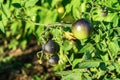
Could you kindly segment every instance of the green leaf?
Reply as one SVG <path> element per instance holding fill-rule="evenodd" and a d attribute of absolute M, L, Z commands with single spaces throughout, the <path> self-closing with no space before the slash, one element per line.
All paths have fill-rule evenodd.
<path fill-rule="evenodd" d="M 111 71 L 115 69 L 115 66 L 111 65 L 110 65 L 106 68 L 109 69 Z"/>
<path fill-rule="evenodd" d="M 33 75 L 33 80 L 42 80 L 41 77 L 40 77 L 37 75 Z"/>
<path fill-rule="evenodd" d="M 15 50 L 16 49 L 18 44 L 19 44 L 18 40 L 14 39 L 12 39 L 9 45 L 8 44 L 9 49 L 14 49 Z"/>
<path fill-rule="evenodd" d="M 0 21 L 2 21 L 2 13 L 0 13 Z"/>
<path fill-rule="evenodd" d="M 82 80 L 81 77 L 81 73 L 79 73 L 75 72 L 77 73 L 72 73 L 63 77 L 62 80 Z"/>
<path fill-rule="evenodd" d="M 45 23 L 52 23 L 56 21 L 58 14 L 57 15 L 57 10 L 53 10 L 55 11 L 48 11 L 47 14 L 44 14 L 48 16 L 45 18 Z"/>
<path fill-rule="evenodd" d="M 51 10 L 53 11 L 49 10 L 45 10 L 45 8 L 43 12 L 42 10 L 39 14 L 40 18 L 41 22 L 40 20 L 41 23 L 50 24 L 56 21 L 56 20 L 58 16 L 57 10 Z"/>
<path fill-rule="evenodd" d="M 96 46 L 99 50 L 103 52 L 107 51 L 107 47 L 106 49 L 107 46 L 104 40 L 103 41 L 97 44 L 96 45 Z"/>
<path fill-rule="evenodd" d="M 66 51 L 70 50 L 72 48 L 72 44 L 71 46 L 70 41 L 66 40 L 67 41 L 64 41 L 63 45 L 63 49 Z"/>
<path fill-rule="evenodd" d="M 113 20 L 113 27 L 116 27 L 117 26 L 119 22 L 118 23 L 119 19 L 119 17 L 120 16 L 116 15 Z"/>
<path fill-rule="evenodd" d="M 112 56 L 116 56 L 119 50 L 119 46 L 117 41 L 113 41 L 115 42 L 109 42 L 108 45 L 109 50 L 112 55 Z"/>
<path fill-rule="evenodd" d="M 34 32 L 34 36 L 35 35 L 37 39 L 37 43 L 40 44 L 41 40 L 41 35 L 44 31 L 45 30 L 43 26 L 39 26 L 41 27 L 36 27 Z M 32 29 L 31 27 L 30 29 Z"/>
<path fill-rule="evenodd" d="M 16 21 L 11 25 L 10 29 L 11 28 L 12 35 L 13 34 L 19 33 L 17 32 L 19 23 Z"/>
<path fill-rule="evenodd" d="M 65 6 L 66 12 L 67 13 L 69 13 L 71 11 L 72 7 L 72 5 L 68 4 Z"/>
<path fill-rule="evenodd" d="M 79 64 L 79 68 L 89 68 L 98 67 L 101 62 L 100 60 L 87 60 L 85 61 L 84 61 L 80 63 Z"/>
<path fill-rule="evenodd" d="M 60 76 L 58 75 L 62 76 L 69 75 L 69 74 L 74 72 L 70 70 L 69 70 L 70 71 L 65 71 L 55 72 L 55 75 Z"/>
<path fill-rule="evenodd" d="M 80 13 L 79 8 L 75 7 L 74 8 L 73 6 L 72 11 L 74 15 L 73 15 L 75 19 L 79 19 L 80 17 Z"/>
<path fill-rule="evenodd" d="M 97 44 L 100 40 L 100 35 L 96 34 L 94 40 Z"/>
<path fill-rule="evenodd" d="M 104 21 L 108 22 L 112 22 L 113 20 L 117 15 L 116 13 L 109 13 L 108 16 L 107 15 L 104 19 Z"/>
<path fill-rule="evenodd" d="M 21 5 L 18 3 L 12 3 L 13 7 L 17 8 L 21 8 Z"/>
<path fill-rule="evenodd" d="M 5 31 L 4 26 L 1 20 L 0 23 L 0 29 L 4 34 Z"/>
<path fill-rule="evenodd" d="M 21 48 L 24 50 L 26 48 L 27 40 L 24 39 L 20 44 Z"/>
<path fill-rule="evenodd" d="M 106 16 L 105 17 L 100 15 L 101 14 L 93 15 L 94 22 L 95 21 L 102 21 L 109 22 L 113 22 L 113 19 L 118 15 L 115 13 L 110 13 Z"/>
<path fill-rule="evenodd" d="M 82 80 L 92 80 L 92 78 L 88 75 L 90 74 L 84 73 L 82 76 Z"/>
<path fill-rule="evenodd" d="M 74 59 L 72 66 L 72 70 L 73 69 L 80 63 L 82 59 Z"/>
<path fill-rule="evenodd" d="M 57 39 L 59 43 L 60 42 L 61 42 L 62 35 L 61 37 L 62 34 L 60 29 L 54 28 L 54 30 L 53 28 L 51 32 L 53 35 L 53 39 Z"/>
<path fill-rule="evenodd" d="M 72 12 L 74 15 L 72 16 L 76 19 L 78 19 L 82 16 L 79 15 L 81 14 L 80 11 L 80 6 L 79 8 L 80 4 L 80 1 L 78 0 L 72 0 L 71 2 L 72 8 Z M 75 4 L 75 5 L 74 6 L 74 4 Z"/>
<path fill-rule="evenodd" d="M 1 9 L 4 14 L 7 18 L 10 18 L 10 11 L 9 10 L 5 5 L 1 4 L 0 5 Z"/>
<path fill-rule="evenodd" d="M 86 11 L 86 0 L 84 0 L 85 2 L 84 1 L 81 5 L 81 12 L 85 12 Z"/>
<path fill-rule="evenodd" d="M 105 53 L 104 55 L 102 54 L 100 55 L 103 61 L 109 61 L 109 57 L 108 54 Z M 103 51 L 102 53 L 104 53 Z"/>
<path fill-rule="evenodd" d="M 32 7 L 39 1 L 37 0 L 27 0 L 25 4 L 25 7 Z"/>
<path fill-rule="evenodd" d="M 115 29 L 117 32 L 120 37 L 120 27 L 116 27 Z"/>
<path fill-rule="evenodd" d="M 83 46 L 83 47 L 80 51 L 80 53 L 89 52 L 93 51 L 94 50 L 94 46 L 90 43 L 86 44 L 88 45 Z"/>

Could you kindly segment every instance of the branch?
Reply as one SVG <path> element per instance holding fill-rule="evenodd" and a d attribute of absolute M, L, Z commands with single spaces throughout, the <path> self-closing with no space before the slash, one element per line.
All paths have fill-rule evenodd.
<path fill-rule="evenodd" d="M 36 23 L 31 21 L 27 21 L 25 22 L 29 22 L 35 25 L 42 26 L 51 27 L 55 26 L 59 26 L 63 27 L 66 26 L 71 27 L 72 25 L 73 24 L 63 23 L 56 23 L 46 24 Z"/>

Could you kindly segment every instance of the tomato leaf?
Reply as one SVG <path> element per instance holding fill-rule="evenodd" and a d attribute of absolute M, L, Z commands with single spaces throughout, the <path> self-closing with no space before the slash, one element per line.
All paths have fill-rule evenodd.
<path fill-rule="evenodd" d="M 88 75 L 90 74 L 84 73 L 82 76 L 82 80 L 92 80 L 92 78 Z"/>
<path fill-rule="evenodd" d="M 119 17 L 120 16 L 116 15 L 113 20 L 113 27 L 116 27 L 117 26 L 119 22 L 118 23 L 119 19 Z"/>
<path fill-rule="evenodd" d="M 80 62 L 82 59 L 74 59 L 72 66 L 72 69 L 76 67 Z"/>
<path fill-rule="evenodd" d="M 97 36 L 96 34 L 94 40 L 97 44 L 100 40 L 100 35 L 97 34 Z"/>
<path fill-rule="evenodd" d="M 25 7 L 31 7 L 35 5 L 38 1 L 39 0 L 28 0 L 27 2 L 26 0 Z"/>
<path fill-rule="evenodd" d="M 69 41 L 65 40 L 67 41 L 64 41 L 63 45 L 63 49 L 66 51 L 70 50 L 72 47 L 72 46 Z"/>
<path fill-rule="evenodd" d="M 110 51 L 110 53 L 113 55 L 111 56 L 116 56 L 117 55 L 119 50 L 119 46 L 117 41 L 113 41 L 115 42 L 110 42 L 108 43 L 108 47 Z"/>
<path fill-rule="evenodd" d="M 1 20 L 0 23 L 0 29 L 4 34 L 5 31 L 4 26 Z"/>
<path fill-rule="evenodd" d="M 86 44 L 88 45 L 83 46 L 83 48 L 79 51 L 80 53 L 89 52 L 94 50 L 94 46 L 90 43 Z"/>
<path fill-rule="evenodd" d="M 100 60 L 87 60 L 85 61 L 84 61 L 80 63 L 79 64 L 79 68 L 87 68 L 98 67 L 101 62 Z"/>
<path fill-rule="evenodd" d="M 81 75 L 82 77 L 81 73 L 79 73 L 75 72 L 77 73 L 72 73 L 63 77 L 62 80 L 79 80 L 77 79 L 82 80 Z"/>
<path fill-rule="evenodd" d="M 5 16 L 8 18 L 10 17 L 10 13 L 9 9 L 5 6 L 6 5 L 0 4 L 1 9 Z"/>
<path fill-rule="evenodd" d="M 17 8 L 21 8 L 21 5 L 18 3 L 13 3 L 13 5 L 12 3 L 13 7 Z"/>
<path fill-rule="evenodd" d="M 105 17 L 98 14 L 97 15 L 93 15 L 94 20 L 97 21 L 102 21 L 109 22 L 113 22 L 113 19 L 118 15 L 115 13 L 110 13 L 106 16 Z"/>
<path fill-rule="evenodd" d="M 73 71 L 69 70 L 70 71 L 65 71 L 55 72 L 56 75 L 62 75 L 60 76 L 70 75 L 68 74 L 73 73 Z"/>

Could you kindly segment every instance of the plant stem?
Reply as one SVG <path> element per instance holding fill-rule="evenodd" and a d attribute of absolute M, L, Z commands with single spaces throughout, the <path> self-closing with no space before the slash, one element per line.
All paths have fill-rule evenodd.
<path fill-rule="evenodd" d="M 114 59 L 111 54 L 108 48 L 108 53 L 112 61 L 114 62 Z"/>
<path fill-rule="evenodd" d="M 70 24 L 66 23 L 56 23 L 46 24 L 36 23 L 31 21 L 27 21 L 25 22 L 29 22 L 35 25 L 48 27 L 59 26 L 63 27 L 66 26 L 71 27 L 73 25 L 69 23 Z"/>
<path fill-rule="evenodd" d="M 71 66 L 72 64 L 67 55 L 65 55 L 66 58 L 70 64 Z"/>

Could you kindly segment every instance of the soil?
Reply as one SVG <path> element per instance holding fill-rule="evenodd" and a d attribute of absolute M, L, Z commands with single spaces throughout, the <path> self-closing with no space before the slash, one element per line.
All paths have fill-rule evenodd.
<path fill-rule="evenodd" d="M 6 62 L 0 61 L 0 80 L 60 80 L 60 78 L 55 76 L 54 73 L 54 72 L 51 68 L 51 66 L 46 62 L 48 61 L 44 61 L 44 63 L 42 64 L 39 63 L 39 59 L 37 58 L 36 53 L 42 49 L 39 48 L 41 47 L 37 45 L 36 42 L 32 41 L 34 42 L 29 45 L 28 46 L 24 51 L 19 48 L 15 49 L 17 50 L 6 51 L 5 55 L 6 54 L 4 57 L 13 56 L 11 60 L 10 58 L 10 60 Z"/>

